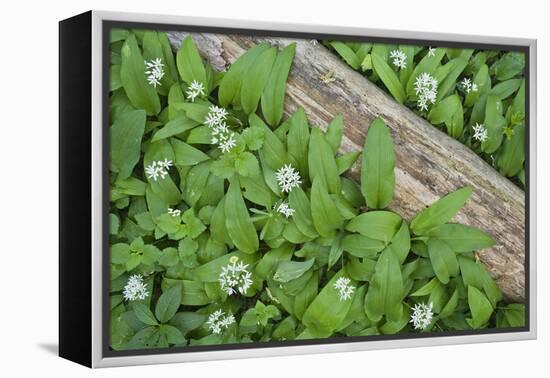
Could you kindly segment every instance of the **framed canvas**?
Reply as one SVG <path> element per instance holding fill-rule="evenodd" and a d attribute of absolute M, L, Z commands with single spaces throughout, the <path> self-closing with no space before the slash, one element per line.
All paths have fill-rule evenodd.
<path fill-rule="evenodd" d="M 536 338 L 536 40 L 228 20 L 91 11 L 60 22 L 60 356 L 91 367 L 99 367 L 529 339 Z"/>

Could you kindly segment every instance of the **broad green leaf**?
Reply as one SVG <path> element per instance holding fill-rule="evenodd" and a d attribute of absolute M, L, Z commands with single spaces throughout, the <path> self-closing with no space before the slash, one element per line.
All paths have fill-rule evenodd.
<path fill-rule="evenodd" d="M 364 236 L 374 239 L 389 243 L 401 225 L 402 220 L 400 216 L 394 213 L 387 211 L 371 211 L 366 213 L 361 214 L 350 221 L 346 226 L 346 230 L 353 232 L 357 232 Z"/>
<path fill-rule="evenodd" d="M 171 141 L 175 156 L 175 161 L 176 165 L 189 166 L 195 165 L 203 161 L 209 160 L 211 158 L 200 150 L 195 148 L 184 142 L 174 138 Z"/>
<path fill-rule="evenodd" d="M 240 105 L 240 93 L 243 77 L 248 73 L 250 68 L 260 54 L 269 48 L 268 43 L 261 43 L 247 51 L 236 60 L 230 67 L 219 84 L 218 98 L 221 106 L 226 107 L 231 104 L 236 105 Z"/>
<path fill-rule="evenodd" d="M 211 303 L 212 301 L 207 295 L 205 291 L 204 284 L 200 282 L 188 280 L 181 280 L 166 278 L 164 278 L 161 285 L 163 291 L 168 291 L 175 287 L 180 287 L 180 292 L 181 304 L 185 306 L 202 306 Z M 170 319 L 170 323 L 173 324 L 174 318 L 178 316 L 176 315 Z"/>
<path fill-rule="evenodd" d="M 471 313 L 471 318 L 468 318 L 467 321 L 471 327 L 475 329 L 482 328 L 488 321 L 493 311 L 491 304 L 485 295 L 476 288 L 472 286 L 468 286 L 468 303 Z"/>
<path fill-rule="evenodd" d="M 496 151 L 501 144 L 502 143 L 503 135 L 502 131 L 505 124 L 505 119 L 502 115 L 502 103 L 496 96 L 490 95 L 487 98 L 484 125 L 487 131 L 488 136 L 487 140 L 481 143 L 481 148 L 483 152 L 490 154 Z"/>
<path fill-rule="evenodd" d="M 354 256 L 362 258 L 373 258 L 381 251 L 385 248 L 386 244 L 382 241 L 374 239 L 358 234 L 350 234 L 343 237 L 341 244 L 343 250 Z"/>
<path fill-rule="evenodd" d="M 519 74 L 523 71 L 525 64 L 525 53 L 521 52 L 508 52 L 503 55 L 503 57 L 496 61 L 491 67 L 491 74 L 496 76 L 497 80 L 501 81 L 510 79 Z"/>
<path fill-rule="evenodd" d="M 407 257 L 411 248 L 410 233 L 407 223 L 403 221 L 399 229 L 392 239 L 391 244 L 388 246 L 396 256 L 400 264 L 403 264 Z"/>
<path fill-rule="evenodd" d="M 255 156 L 255 155 L 250 152 L 246 151 L 238 155 L 235 159 L 235 168 L 237 172 L 240 176 L 251 177 L 259 177 L 260 173 L 260 169 L 258 161 Z"/>
<path fill-rule="evenodd" d="M 306 284 L 295 297 L 294 306 L 294 314 L 300 321 L 304 313 L 311 303 L 314 300 L 318 293 L 318 288 L 319 274 L 315 271 L 311 276 L 311 277 Z"/>
<path fill-rule="evenodd" d="M 204 66 L 197 48 L 191 36 L 186 36 L 183 40 L 176 57 L 178 71 L 183 81 L 189 85 L 194 81 L 201 83 L 205 86 L 205 92 L 208 93 L 208 83 Z"/>
<path fill-rule="evenodd" d="M 368 317 L 373 321 L 379 321 L 384 314 L 389 321 L 397 321 L 401 318 L 402 310 L 401 300 L 403 293 L 403 280 L 399 263 L 394 253 L 387 249 L 380 255 L 365 298 L 365 310 Z"/>
<path fill-rule="evenodd" d="M 345 61 L 349 65 L 356 70 L 360 69 L 361 61 L 354 51 L 346 44 L 342 42 L 338 41 L 333 41 L 329 43 Z"/>
<path fill-rule="evenodd" d="M 155 313 L 156 317 L 161 323 L 165 323 L 171 319 L 177 311 L 181 303 L 181 299 L 182 289 L 180 285 L 176 285 L 162 293 L 157 302 L 155 309 Z"/>
<path fill-rule="evenodd" d="M 409 98 L 415 98 L 416 95 L 414 85 L 417 79 L 421 74 L 425 72 L 433 75 L 436 69 L 440 64 L 441 61 L 445 54 L 446 50 L 445 48 L 435 48 L 434 55 L 426 54 L 416 66 L 413 71 L 408 81 L 406 88 L 406 93 Z"/>
<path fill-rule="evenodd" d="M 510 96 L 516 92 L 519 88 L 522 83 L 523 79 L 512 79 L 501 82 L 497 84 L 491 89 L 490 94 L 496 96 L 500 101 Z"/>
<path fill-rule="evenodd" d="M 325 136 L 319 128 L 312 128 L 310 137 L 308 154 L 309 174 L 311 181 L 317 179 L 328 188 L 330 194 L 338 194 L 341 188 L 338 170 L 332 149 L 330 145 L 326 140 Z"/>
<path fill-rule="evenodd" d="M 497 161 L 499 168 L 499 172 L 504 175 L 510 177 L 515 176 L 521 169 L 525 160 L 525 126 L 521 124 L 514 127 L 513 131 L 514 133 L 511 139 L 506 139 L 503 144 L 502 152 Z"/>
<path fill-rule="evenodd" d="M 461 75 L 468 63 L 468 60 L 473 50 L 468 50 L 469 54 L 466 56 L 453 59 L 447 63 L 450 67 L 448 73 L 438 86 L 437 91 L 437 100 L 440 100 L 446 97 L 456 85 L 456 81 L 460 75 Z"/>
<path fill-rule="evenodd" d="M 328 125 L 325 137 L 326 140 L 331 147 L 335 155 L 338 150 L 341 144 L 342 139 L 343 135 L 344 121 L 342 115 L 336 115 L 331 121 Z"/>
<path fill-rule="evenodd" d="M 371 56 L 373 67 L 375 71 L 378 75 L 388 90 L 391 94 L 399 103 L 403 103 L 406 99 L 406 94 L 404 89 L 397 75 L 384 59 L 377 54 L 372 52 Z"/>
<path fill-rule="evenodd" d="M 258 263 L 255 270 L 255 274 L 261 279 L 263 280 L 272 275 L 274 271 L 280 262 L 290 260 L 292 256 L 294 250 L 294 246 L 289 243 L 285 243 L 279 247 L 270 250 L 263 255 L 261 260 Z"/>
<path fill-rule="evenodd" d="M 266 163 L 274 170 L 277 170 L 287 163 L 288 165 L 288 155 L 284 145 L 268 126 L 255 114 L 251 114 L 249 117 L 249 123 L 251 128 L 258 128 L 264 131 L 264 142 L 261 150 Z"/>
<path fill-rule="evenodd" d="M 289 206 L 296 211 L 293 215 L 293 219 L 298 229 L 305 235 L 311 237 L 316 237 L 318 234 L 314 226 L 314 225 L 311 213 L 311 208 L 309 200 L 306 194 L 300 187 L 296 187 L 288 194 Z"/>
<path fill-rule="evenodd" d="M 258 236 L 249 215 L 247 207 L 243 199 L 238 178 L 233 178 L 230 183 L 228 191 L 225 197 L 225 210 L 226 218 L 225 222 L 227 231 L 230 238 L 238 249 L 246 253 L 253 254 L 258 250 L 259 246 Z"/>
<path fill-rule="evenodd" d="M 273 277 L 276 281 L 280 282 L 285 283 L 298 278 L 301 276 L 313 266 L 315 259 L 311 259 L 302 262 L 298 261 L 281 261 L 278 265 Z"/>
<path fill-rule="evenodd" d="M 437 226 L 441 225 L 450 221 L 455 214 L 461 209 L 469 198 L 472 192 L 472 187 L 464 187 L 453 192 L 447 195 L 423 210 L 411 221 L 411 230 L 417 235 L 423 235 L 431 229 Z"/>
<path fill-rule="evenodd" d="M 243 197 L 252 202 L 256 204 L 261 205 L 267 208 L 271 208 L 275 200 L 273 193 L 266 184 L 262 176 L 258 176 L 244 177 L 244 176 L 239 178 L 240 183 L 243 189 Z"/>
<path fill-rule="evenodd" d="M 127 179 L 131 174 L 140 157 L 141 143 L 145 126 L 146 113 L 142 110 L 136 110 L 127 112 L 118 117 L 114 124 L 110 128 L 110 166 L 111 170 L 118 173 L 118 179 Z"/>
<path fill-rule="evenodd" d="M 121 54 L 122 60 L 120 72 L 120 78 L 126 94 L 134 107 L 145 110 L 148 115 L 154 115 L 159 113 L 160 109 L 160 101 L 156 89 L 148 83 L 145 72 L 146 70 L 144 60 L 134 35 L 130 35 L 126 40 L 121 50 Z"/>
<path fill-rule="evenodd" d="M 328 193 L 326 187 L 320 178 L 314 178 L 313 180 L 311 192 L 311 212 L 314 226 L 319 234 L 325 237 L 330 237 L 334 235 L 335 231 L 343 225 L 343 219 L 338 210 L 334 202 Z"/>
<path fill-rule="evenodd" d="M 445 98 L 434 106 L 430 111 L 427 118 L 434 124 L 439 124 L 443 123 L 446 125 L 447 133 L 454 138 L 457 139 L 462 135 L 464 120 L 462 104 L 459 96 L 455 94 Z"/>
<path fill-rule="evenodd" d="M 451 316 L 457 307 L 459 299 L 459 293 L 458 289 L 459 288 L 455 289 L 451 297 L 441 311 L 439 315 L 439 318 L 445 318 Z"/>
<path fill-rule="evenodd" d="M 199 123 L 185 116 L 181 116 L 174 119 L 169 122 L 162 128 L 156 132 L 151 140 L 153 142 L 167 138 L 176 135 L 183 133 L 194 128 L 199 125 Z"/>
<path fill-rule="evenodd" d="M 336 162 L 338 170 L 338 174 L 342 174 L 349 170 L 357 160 L 361 154 L 361 152 L 359 151 L 352 151 L 339 156 L 336 158 Z"/>
<path fill-rule="evenodd" d="M 344 320 L 352 304 L 353 299 L 340 300 L 338 289 L 334 288 L 335 281 L 344 275 L 344 271 L 342 270 L 333 276 L 309 306 L 303 315 L 302 322 L 307 328 L 308 332 L 314 337 L 319 338 L 325 338 L 331 336 L 340 326 Z M 354 286 L 357 284 L 352 280 L 349 284 Z"/>
<path fill-rule="evenodd" d="M 298 170 L 306 177 L 309 176 L 308 158 L 309 138 L 309 127 L 307 123 L 306 113 L 303 108 L 299 108 L 286 122 L 289 122 L 287 143 L 288 149 L 288 153 L 294 160 L 298 166 Z"/>
<path fill-rule="evenodd" d="M 391 202 L 393 195 L 395 183 L 395 154 L 390 130 L 384 123 L 382 119 L 376 118 L 371 124 L 368 130 L 363 153 L 363 157 L 361 169 L 361 188 L 367 204 L 368 208 L 381 209 L 387 207 Z"/>
<path fill-rule="evenodd" d="M 490 236 L 477 228 L 460 224 L 444 224 L 430 230 L 427 235 L 434 239 L 438 239 L 445 242 L 453 251 L 458 253 L 465 252 L 469 252 L 493 246 L 495 242 Z"/>
<path fill-rule="evenodd" d="M 255 60 L 242 80 L 241 93 L 241 104 L 245 113 L 249 115 L 255 113 L 262 94 L 268 82 L 277 54 L 277 49 L 273 47 L 262 52 Z"/>
<path fill-rule="evenodd" d="M 267 123 L 272 127 L 277 126 L 281 120 L 283 113 L 283 109 L 286 85 L 286 83 L 296 48 L 296 43 L 291 43 L 278 54 L 273 65 L 270 76 L 261 96 L 261 103 L 262 113 Z"/>
<path fill-rule="evenodd" d="M 436 239 L 429 239 L 427 244 L 430 260 L 435 273 L 437 277 L 443 284 L 447 284 L 450 277 L 458 276 L 459 270 L 458 261 L 454 251 L 443 241 Z"/>
<path fill-rule="evenodd" d="M 149 325 L 153 326 L 158 324 L 158 323 L 148 306 L 140 302 L 135 302 L 133 305 L 134 312 L 137 318 L 142 322 L 147 325 Z"/>
<path fill-rule="evenodd" d="M 343 237 L 343 233 L 341 232 L 334 238 L 330 249 L 328 263 L 328 268 L 331 269 L 340 258 L 344 250 L 342 245 L 341 242 Z"/>

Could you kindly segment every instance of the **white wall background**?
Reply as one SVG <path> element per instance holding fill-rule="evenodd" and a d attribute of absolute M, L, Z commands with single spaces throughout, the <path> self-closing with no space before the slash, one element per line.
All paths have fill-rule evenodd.
<path fill-rule="evenodd" d="M 541 1 L 484 1 L 474 0 L 438 1 L 402 0 L 357 2 L 342 0 L 328 2 L 288 0 L 265 1 L 215 0 L 145 1 L 141 0 L 64 2 L 15 0 L 3 2 L 1 11 L 0 62 L 1 161 L 2 166 L 0 218 L 2 222 L 0 253 L 0 326 L 0 376 L 116 377 L 123 374 L 135 377 L 234 377 L 342 377 L 351 376 L 374 377 L 395 376 L 420 377 L 495 377 L 540 376 L 548 369 L 549 331 L 548 269 L 545 253 L 550 242 L 544 233 L 543 212 L 550 212 L 544 197 L 545 189 L 549 190 L 547 169 L 550 158 L 548 127 L 549 77 L 544 70 L 550 60 L 546 45 L 550 40 L 546 4 Z M 538 314 L 539 340 L 533 341 L 378 351 L 141 367 L 92 371 L 56 357 L 57 329 L 57 179 L 57 155 L 58 21 L 89 9 L 141 12 L 318 24 L 537 38 L 539 42 L 538 77 L 539 173 Z"/>

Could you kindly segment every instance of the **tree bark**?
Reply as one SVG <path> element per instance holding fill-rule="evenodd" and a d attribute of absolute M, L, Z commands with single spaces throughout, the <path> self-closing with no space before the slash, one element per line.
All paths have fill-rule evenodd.
<path fill-rule="evenodd" d="M 262 41 L 281 46 L 296 42 L 296 53 L 288 80 L 285 104 L 285 112 L 287 117 L 300 107 L 305 109 L 310 124 L 325 129 L 330 120 L 339 113 L 344 117 L 344 136 L 340 153 L 362 150 L 366 132 L 372 120 L 380 116 L 391 129 L 396 151 L 396 189 L 390 208 L 409 221 L 421 210 L 443 196 L 464 186 L 471 186 L 473 190 L 472 196 L 461 211 L 454 217 L 452 221 L 477 227 L 490 234 L 496 241 L 496 246 L 479 251 L 477 256 L 495 280 L 508 301 L 523 302 L 525 297 L 525 203 L 524 192 L 510 181 L 502 176 L 467 147 L 442 132 L 404 106 L 398 103 L 361 74 L 351 69 L 336 56 L 321 45 L 302 40 L 199 33 L 191 33 L 200 53 L 216 70 L 224 70 L 249 48 Z M 168 36 L 173 48 L 178 49 L 187 32 L 169 32 Z M 359 164 L 351 169 L 351 177 L 359 179 Z M 331 76 L 334 80 L 330 82 L 322 79 Z"/>

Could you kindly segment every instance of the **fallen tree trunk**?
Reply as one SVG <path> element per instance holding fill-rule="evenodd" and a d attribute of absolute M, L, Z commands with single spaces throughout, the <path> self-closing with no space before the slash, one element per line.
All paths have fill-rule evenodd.
<path fill-rule="evenodd" d="M 381 116 L 392 131 L 396 152 L 396 190 L 390 208 L 409 221 L 423 208 L 445 195 L 461 187 L 471 186 L 474 192 L 466 205 L 455 217 L 453 221 L 477 227 L 489 233 L 497 242 L 496 246 L 479 252 L 478 257 L 496 281 L 507 300 L 523 302 L 525 297 L 525 205 L 524 192 L 500 174 L 468 148 L 440 131 L 405 107 L 399 104 L 359 73 L 352 70 L 323 46 L 300 40 L 197 33 L 192 36 L 202 55 L 218 70 L 224 70 L 250 47 L 262 41 L 281 46 L 296 42 L 297 48 L 287 86 L 285 112 L 288 116 L 301 106 L 305 109 L 310 124 L 324 129 L 335 115 L 342 114 L 345 122 L 344 136 L 341 153 L 362 149 L 368 125 L 377 116 Z M 186 33 L 170 32 L 168 36 L 174 49 L 178 49 Z M 350 174 L 355 178 L 360 177 L 357 164 Z"/>

